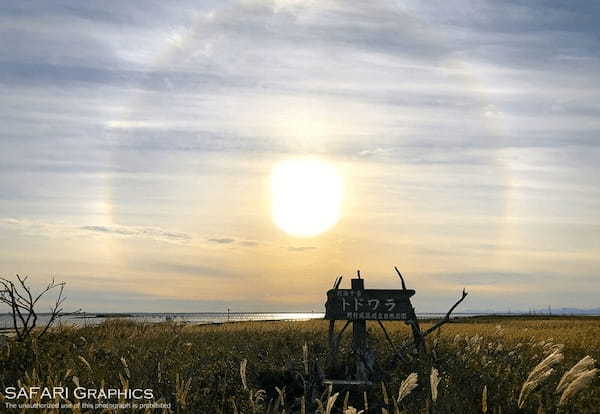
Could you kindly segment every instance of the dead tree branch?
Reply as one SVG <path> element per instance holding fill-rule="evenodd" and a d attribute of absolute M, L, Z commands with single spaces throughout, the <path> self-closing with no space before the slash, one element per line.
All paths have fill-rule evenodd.
<path fill-rule="evenodd" d="M 394 266 L 394 268 L 398 275 L 401 280 L 402 288 L 404 290 L 406 290 L 405 280 L 404 279 L 400 272 L 396 266 Z"/>
<path fill-rule="evenodd" d="M 445 324 L 452 321 L 451 314 L 461 302 L 465 299 L 468 294 L 464 288 L 463 290 L 461 298 L 451 307 L 443 318 L 424 332 L 421 331 L 415 316 L 415 321 L 409 323 L 413 331 L 413 340 L 409 340 L 405 341 L 398 347 L 397 352 L 399 355 L 408 350 L 424 351 L 425 337 L 427 336 Z"/>
<path fill-rule="evenodd" d="M 449 309 L 444 318 L 422 333 L 423 338 L 435 331 L 445 324 L 451 321 L 451 317 L 450 319 L 451 314 L 458 305 L 465 299 L 468 294 L 464 288 L 460 299 Z"/>
<path fill-rule="evenodd" d="M 37 325 L 38 319 L 38 315 L 37 306 L 40 299 L 53 290 L 58 289 L 58 293 L 55 302 L 50 308 L 49 318 L 42 330 L 36 335 L 37 339 L 43 336 L 61 314 L 63 310 L 62 306 L 66 298 L 63 295 L 65 282 L 56 283 L 53 277 L 46 287 L 37 295 L 32 294 L 31 287 L 27 284 L 28 276 L 23 277 L 16 275 L 17 282 L 0 277 L 0 302 L 8 305 L 11 309 L 13 328 L 18 341 L 23 341 L 31 336 Z"/>
<path fill-rule="evenodd" d="M 343 276 L 339 276 L 335 281 L 333 287 L 333 289 L 337 290 L 339 287 L 342 281 Z"/>

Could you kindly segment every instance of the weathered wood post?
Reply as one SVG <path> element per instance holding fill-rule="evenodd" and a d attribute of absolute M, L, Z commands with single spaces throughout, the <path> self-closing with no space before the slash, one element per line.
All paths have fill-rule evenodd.
<path fill-rule="evenodd" d="M 366 323 L 366 319 L 356 319 L 352 321 L 353 327 L 352 348 L 355 355 L 356 367 L 356 380 L 363 381 L 367 381 L 368 377 L 368 371 L 365 363 L 367 355 L 368 341 L 367 336 Z M 358 270 L 357 274 L 357 278 L 351 279 L 351 288 L 356 298 L 360 298 L 363 296 L 364 288 L 364 279 L 360 279 L 360 273 Z"/>

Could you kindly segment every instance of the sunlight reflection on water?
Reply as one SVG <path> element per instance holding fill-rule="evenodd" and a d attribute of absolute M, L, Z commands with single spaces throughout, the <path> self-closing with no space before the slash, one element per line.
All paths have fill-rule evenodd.
<path fill-rule="evenodd" d="M 99 324 L 108 319 L 121 318 L 142 322 L 155 323 L 170 321 L 180 322 L 194 324 L 207 324 L 231 322 L 252 321 L 298 320 L 320 319 L 324 317 L 324 313 L 290 313 L 285 312 L 277 313 L 247 312 L 219 312 L 217 313 L 130 313 L 90 314 L 66 315 L 60 318 L 60 323 L 82 326 L 86 326 Z M 0 317 L 0 328 L 10 328 L 12 325 L 12 317 L 8 314 L 2 314 Z M 47 322 L 49 316 L 41 314 L 38 318 L 38 325 L 42 325 Z"/>

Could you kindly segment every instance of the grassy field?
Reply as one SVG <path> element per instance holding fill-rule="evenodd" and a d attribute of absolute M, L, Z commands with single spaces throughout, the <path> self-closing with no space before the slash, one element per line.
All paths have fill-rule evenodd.
<path fill-rule="evenodd" d="M 327 321 L 238 323 L 213 326 L 146 325 L 119 320 L 108 321 L 97 327 L 57 329 L 38 342 L 26 343 L 7 342 L 0 346 L 0 392 L 11 386 L 61 386 L 95 388 L 151 388 L 156 400 L 171 404 L 171 413 L 301 413 L 326 413 L 328 401 L 331 413 L 355 413 L 350 407 L 370 413 L 482 413 L 546 412 L 551 413 L 600 413 L 600 381 L 592 363 L 584 359 L 582 372 L 588 372 L 587 376 L 566 375 L 562 391 L 556 391 L 562 376 L 586 355 L 600 361 L 600 317 L 487 317 L 466 319 L 445 326 L 436 334 L 428 337 L 428 355 L 403 362 L 398 360 L 376 324 L 369 324 L 370 342 L 376 353 L 379 371 L 373 385 L 346 389 L 319 385 L 327 364 Z M 409 329 L 401 323 L 385 322 L 395 344 L 408 338 Z M 341 365 L 351 352 L 348 334 L 338 350 Z M 153 412 L 144 408 L 127 412 Z M 83 408 L 80 412 L 101 412 Z M 104 412 L 123 412 L 105 408 Z M 402 386 L 402 397 L 399 401 L 399 391 Z"/>

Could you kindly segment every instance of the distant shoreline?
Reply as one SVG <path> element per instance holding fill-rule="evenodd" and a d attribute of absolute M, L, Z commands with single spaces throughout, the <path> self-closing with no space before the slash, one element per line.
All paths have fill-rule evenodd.
<path fill-rule="evenodd" d="M 145 324 L 158 325 L 171 322 L 182 325 L 195 326 L 214 326 L 246 323 L 281 322 L 304 322 L 312 320 L 319 321 L 324 318 L 293 318 L 287 319 L 283 318 L 275 319 L 243 319 L 221 320 L 192 321 L 181 319 L 164 319 L 156 321 L 150 321 L 138 318 L 131 314 L 126 314 L 112 313 L 110 314 L 98 314 L 91 316 L 86 316 L 86 319 L 94 319 L 117 320 L 122 318 L 131 322 Z M 452 317 L 451 323 L 456 324 L 467 323 L 465 324 L 499 322 L 503 320 L 527 321 L 528 320 L 561 320 L 559 319 L 578 321 L 600 319 L 600 315 L 597 314 L 593 315 L 575 314 L 571 315 L 563 314 L 549 315 L 509 314 L 489 314 L 467 315 Z M 12 323 L 11 325 L 0 326 L 0 336 L 10 335 L 13 331 Z M 442 317 L 423 317 L 418 319 L 423 323 L 432 323 L 439 320 Z M 105 321 L 88 325 L 87 326 L 92 328 L 98 326 Z M 85 324 L 78 325 L 74 324 L 80 328 L 86 327 Z M 401 323 L 403 321 L 384 321 L 391 322 Z"/>
<path fill-rule="evenodd" d="M 153 318 L 180 319 L 183 317 L 205 317 L 234 318 L 238 321 L 240 316 L 255 316 L 259 317 L 268 315 L 295 316 L 293 319 L 305 319 L 306 316 L 310 319 L 318 319 L 325 316 L 323 312 L 295 312 L 291 311 L 277 312 L 254 312 L 244 311 L 242 312 L 121 312 L 92 312 L 66 313 L 60 316 L 63 320 L 72 319 L 91 319 L 132 318 Z M 524 312 L 520 313 L 516 312 L 507 313 L 503 312 L 455 312 L 452 314 L 454 318 L 476 318 L 495 317 L 500 318 L 523 317 L 537 318 L 558 317 L 587 317 L 600 316 L 600 312 L 594 310 L 590 312 L 579 311 L 575 312 L 532 313 Z M 446 312 L 417 312 L 418 319 L 436 319 L 444 316 Z M 0 313 L 0 317 L 13 319 L 10 313 Z M 38 313 L 39 316 L 48 316 L 48 313 Z M 269 320 L 257 318 L 245 320 Z M 281 320 L 281 318 L 274 318 L 274 320 Z"/>

